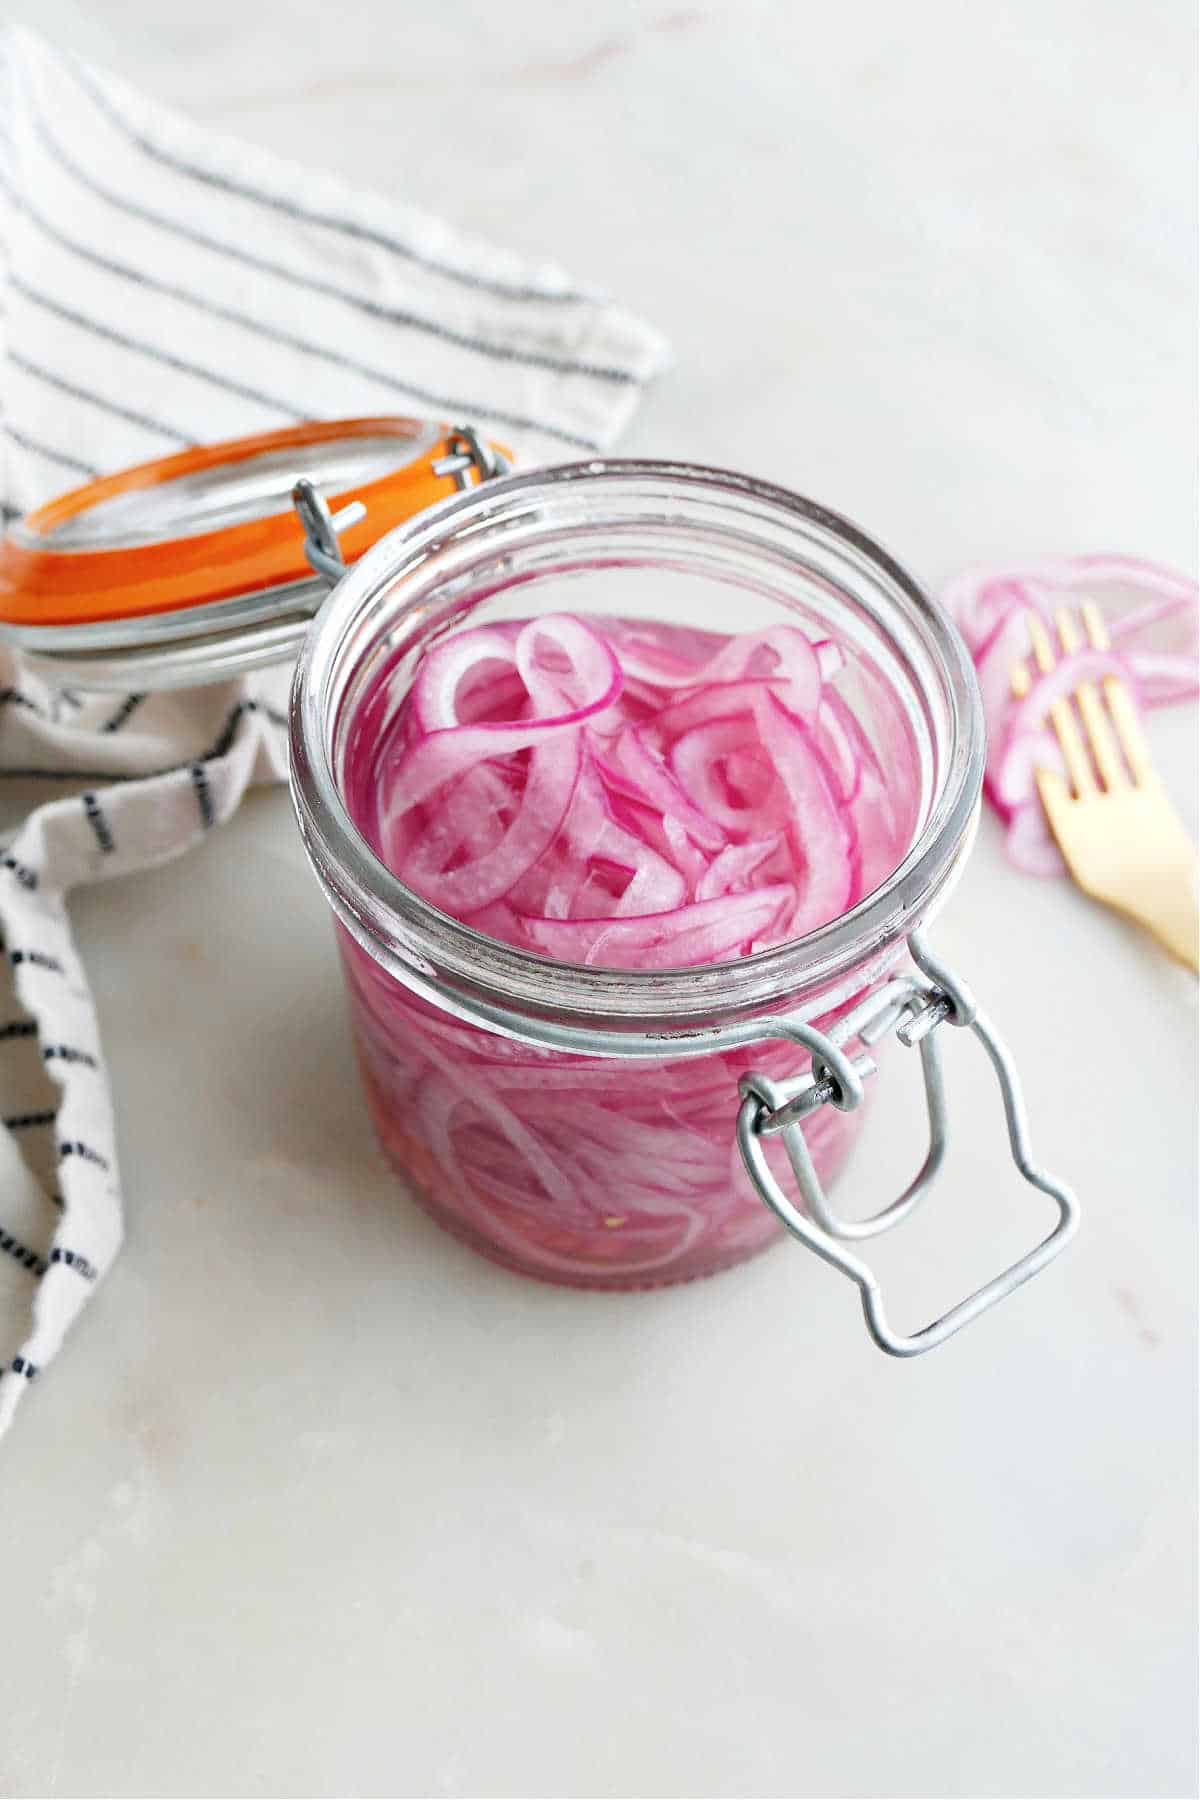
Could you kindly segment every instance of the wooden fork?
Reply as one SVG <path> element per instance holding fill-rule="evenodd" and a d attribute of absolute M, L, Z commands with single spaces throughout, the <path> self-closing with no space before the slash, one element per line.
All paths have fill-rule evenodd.
<path fill-rule="evenodd" d="M 1155 772 L 1127 686 L 1119 677 L 1108 675 L 1099 685 L 1087 680 L 1051 706 L 1050 717 L 1068 774 L 1037 768 L 1036 784 L 1050 827 L 1076 884 L 1096 899 L 1142 924 L 1177 958 L 1195 971 L 1200 967 L 1200 910 L 1197 905 L 1196 853 Z M 1027 623 L 1034 662 L 1041 675 L 1053 672 L 1056 651 L 1040 616 L 1028 614 Z M 1109 649 L 1108 633 L 1097 607 L 1086 602 L 1079 611 L 1089 644 L 1099 652 Z M 1062 650 L 1069 655 L 1081 647 L 1079 624 L 1064 608 L 1054 616 Z M 1026 660 L 1014 664 L 1010 680 L 1015 698 L 1023 699 L 1032 689 L 1032 675 Z"/>

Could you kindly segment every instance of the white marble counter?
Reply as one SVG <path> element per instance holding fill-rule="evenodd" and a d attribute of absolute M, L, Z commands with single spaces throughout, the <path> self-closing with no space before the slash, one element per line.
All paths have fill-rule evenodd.
<path fill-rule="evenodd" d="M 1066 886 L 1016 877 L 989 822 L 939 938 L 1007 1029 L 1027 1080 L 1039 1155 L 1075 1179 L 1088 1213 L 1066 1260 L 943 1353 L 896 1366 L 870 1348 L 846 1285 L 787 1247 L 713 1282 L 651 1296 L 597 1299 L 521 1283 L 461 1250 L 399 1196 L 371 1143 L 351 1061 L 331 938 L 282 794 L 260 798 L 195 861 L 83 898 L 77 912 L 118 1085 L 130 1231 L 120 1265 L 21 1415 L 2 1468 L 0 1792 L 11 1795 L 1186 1795 L 1195 1785 L 1194 983 Z M 766 471 L 857 516 L 931 582 L 973 559 L 1037 549 L 1119 548 L 1193 561 L 1191 8 L 1181 0 L 1012 0 L 1006 5 L 659 4 L 345 0 L 344 5 L 37 1 L 21 11 L 209 121 L 400 194 L 603 282 L 672 333 L 680 354 L 626 444 Z M 882 1263 L 919 1315 L 1044 1218 L 1004 1166 L 1000 1121 L 981 1069 L 963 1052 L 951 1072 L 957 1139 L 947 1192 Z M 916 1153 L 911 1090 L 881 1084 L 858 1168 L 873 1183 Z M 1193 718 L 1158 723 L 1155 744 L 1194 829 Z"/>

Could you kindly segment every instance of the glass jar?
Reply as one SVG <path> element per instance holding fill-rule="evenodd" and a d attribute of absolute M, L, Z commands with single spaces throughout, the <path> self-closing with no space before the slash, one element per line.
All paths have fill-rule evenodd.
<path fill-rule="evenodd" d="M 731 473 L 667 463 L 612 460 L 506 476 L 462 493 L 381 540 L 340 580 L 311 629 L 297 668 L 291 720 L 292 792 L 306 847 L 336 918 L 359 1058 L 372 1118 L 386 1154 L 429 1212 L 457 1236 L 514 1271 L 594 1289 L 645 1287 L 712 1273 L 764 1248 L 786 1227 L 858 1284 L 871 1331 L 883 1348 L 903 1355 L 931 1346 L 1050 1259 L 1075 1226 L 1071 1195 L 1029 1164 L 1020 1110 L 1003 1050 L 965 990 L 914 935 L 943 899 L 967 855 L 977 818 L 985 745 L 972 664 L 949 620 L 890 556 L 848 521 L 780 488 Z M 372 754 L 409 689 L 423 653 L 449 634 L 486 623 L 563 611 L 743 631 L 787 621 L 848 649 L 843 696 L 876 746 L 905 744 L 893 767 L 905 849 L 894 871 L 853 909 L 805 937 L 731 963 L 652 973 L 557 963 L 479 934 L 426 902 L 382 865 L 358 827 Z M 1023 1174 L 1057 1200 L 1060 1222 L 1035 1251 L 925 1332 L 902 1340 L 888 1328 L 873 1279 L 848 1244 L 896 1222 L 925 1191 L 940 1159 L 944 1131 L 936 1031 L 945 1024 L 974 1027 L 1003 1081 L 1014 1156 Z M 825 1200 L 858 1127 L 870 1045 L 894 1032 L 922 1049 L 932 1141 L 922 1173 L 875 1221 L 840 1222 Z M 788 1198 L 789 1164 L 802 1204 Z"/>

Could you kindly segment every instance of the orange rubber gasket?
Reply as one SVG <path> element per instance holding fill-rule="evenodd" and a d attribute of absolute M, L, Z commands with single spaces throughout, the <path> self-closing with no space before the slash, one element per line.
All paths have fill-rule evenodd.
<path fill-rule="evenodd" d="M 74 625 L 167 613 L 310 579 L 299 521 L 290 510 L 260 520 L 149 545 L 109 550 L 58 552 L 5 539 L 0 546 L 0 621 L 14 626 Z M 390 417 L 315 422 L 197 448 L 130 468 L 71 490 L 26 516 L 22 523 L 30 533 L 45 533 L 105 499 L 219 465 L 231 465 L 270 450 L 305 447 L 348 437 L 389 435 L 410 441 L 428 429 L 428 422 Z M 376 481 L 327 496 L 334 508 L 358 499 L 367 507 L 366 517 L 340 535 L 345 561 L 353 562 L 390 529 L 456 491 L 451 477 L 434 475 L 431 463 L 449 449 L 445 436 L 423 458 Z"/>

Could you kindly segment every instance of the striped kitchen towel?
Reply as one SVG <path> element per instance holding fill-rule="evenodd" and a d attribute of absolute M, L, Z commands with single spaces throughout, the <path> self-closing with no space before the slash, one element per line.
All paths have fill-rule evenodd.
<path fill-rule="evenodd" d="M 18 28 L 0 33 L 0 501 L 6 521 L 91 476 L 193 444 L 312 418 L 388 412 L 479 424 L 514 445 L 522 461 L 555 460 L 607 446 L 631 416 L 644 385 L 665 362 L 664 342 L 652 329 L 558 271 L 463 238 L 435 219 L 211 134 Z M 146 868 L 183 853 L 235 810 L 248 784 L 282 779 L 287 669 L 180 695 L 93 696 L 50 689 L 0 647 L 0 931 L 7 967 L 0 980 L 0 1432 L 114 1259 L 123 1232 L 113 1113 L 90 988 L 73 944 L 64 897 L 76 884 Z"/>

